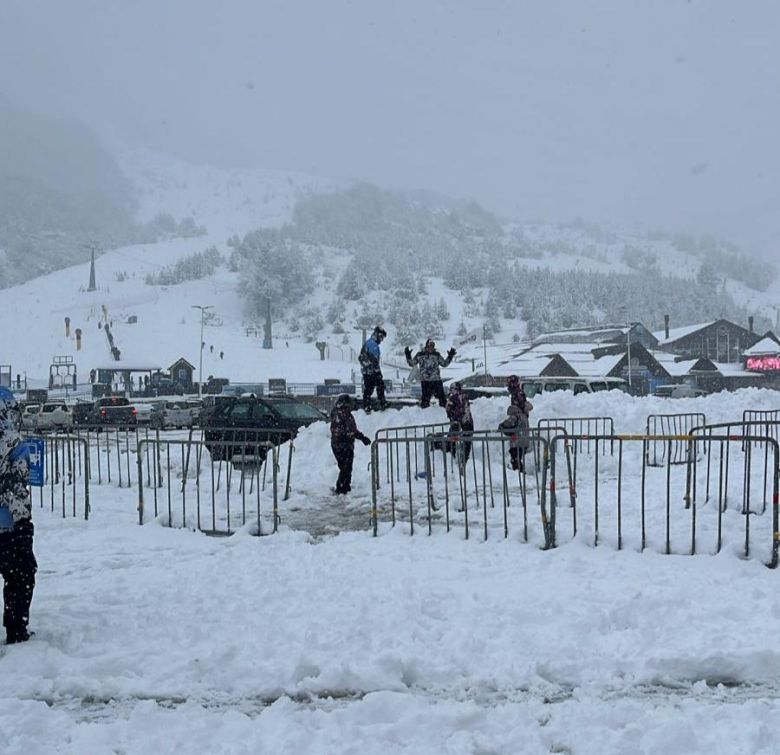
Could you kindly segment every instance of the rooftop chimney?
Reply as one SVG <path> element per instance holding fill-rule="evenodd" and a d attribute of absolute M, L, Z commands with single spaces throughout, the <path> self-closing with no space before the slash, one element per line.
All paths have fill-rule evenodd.
<path fill-rule="evenodd" d="M 664 318 L 664 323 L 665 339 L 668 340 L 669 338 L 670 315 L 665 313 Z"/>
<path fill-rule="evenodd" d="M 754 316 L 749 316 L 748 319 L 749 330 L 752 334 L 754 331 Z"/>

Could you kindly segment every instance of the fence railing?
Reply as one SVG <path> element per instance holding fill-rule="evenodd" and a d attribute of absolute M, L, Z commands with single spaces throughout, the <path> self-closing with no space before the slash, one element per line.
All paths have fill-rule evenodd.
<path fill-rule="evenodd" d="M 48 505 L 52 513 L 57 511 L 61 513 L 62 518 L 73 517 L 82 517 L 88 521 L 90 512 L 89 456 L 85 441 L 69 436 L 49 435 L 44 440 L 44 485 L 38 488 L 39 506 L 44 509 Z M 32 491 L 33 501 L 36 495 Z"/>
<path fill-rule="evenodd" d="M 379 437 L 372 443 L 370 464 L 372 487 L 371 519 L 374 535 L 378 535 L 380 516 L 385 515 L 389 524 L 394 527 L 400 522 L 408 523 L 409 533 L 414 535 L 417 524 L 422 521 L 430 535 L 435 520 L 442 521 L 448 533 L 455 526 L 461 526 L 467 540 L 476 525 L 486 541 L 493 530 L 508 538 L 515 517 L 509 515 L 512 509 L 521 511 L 522 541 L 536 540 L 544 546 L 548 537 L 546 507 L 546 464 L 541 469 L 542 484 L 534 487 L 519 465 L 512 464 L 513 454 L 526 439 L 490 431 L 448 431 L 420 436 Z M 382 468 L 380 450 L 383 446 L 400 463 L 403 486 L 390 485 L 384 494 L 380 493 L 379 478 Z M 529 443 L 541 444 L 545 449 L 538 456 L 547 458 L 547 440 L 532 432 Z M 529 518 L 530 500 L 534 491 L 540 519 Z M 422 458 L 422 472 L 414 473 L 414 456 Z M 440 474 L 433 475 L 433 462 L 438 455 Z M 482 512 L 475 523 L 473 511 Z"/>
<path fill-rule="evenodd" d="M 424 439 L 427 434 L 447 432 L 452 425 L 448 422 L 381 428 L 375 432 L 375 439 L 381 442 L 379 447 L 387 450 L 384 463 L 385 473 L 384 477 L 387 484 L 392 484 L 402 481 L 401 472 L 403 468 L 406 475 L 411 474 L 416 477 L 424 467 L 424 444 L 412 443 L 414 451 L 408 466 L 401 463 L 400 453 L 402 445 L 398 443 L 389 444 L 384 441 L 391 439 L 397 440 L 416 439 Z M 436 475 L 435 459 L 432 461 L 431 475 Z"/>
<path fill-rule="evenodd" d="M 271 532 L 277 532 L 279 521 L 279 446 L 267 441 L 219 441 L 220 453 L 216 453 L 213 444 L 210 453 L 205 440 L 189 439 L 143 439 L 139 441 L 137 460 L 138 524 L 145 524 L 149 508 L 155 518 L 164 515 L 166 525 L 188 527 L 212 534 L 229 534 L 252 521 L 256 523 L 256 534 L 264 534 L 262 519 L 265 504 L 271 507 Z M 270 502 L 265 494 L 270 486 Z"/>
<path fill-rule="evenodd" d="M 664 553 L 700 553 L 699 542 L 702 536 L 712 537 L 714 541 L 708 552 L 719 553 L 727 533 L 732 540 L 735 531 L 742 530 L 744 557 L 750 556 L 752 551 L 752 531 L 757 528 L 769 566 L 777 566 L 780 531 L 778 527 L 778 491 L 780 479 L 778 442 L 771 438 L 755 438 L 771 449 L 772 514 L 764 517 L 766 507 L 758 508 L 750 505 L 750 490 L 759 484 L 761 476 L 747 470 L 745 478 L 739 480 L 740 489 L 747 490 L 747 506 L 729 512 L 724 502 L 729 485 L 725 473 L 724 456 L 720 453 L 724 443 L 739 447 L 746 436 L 721 434 L 714 430 L 705 434 L 679 436 L 615 435 L 602 438 L 617 445 L 616 459 L 603 460 L 598 454 L 592 457 L 590 475 L 581 476 L 576 499 L 570 499 L 570 507 L 581 520 L 587 515 L 594 546 L 608 539 L 618 550 L 630 545 L 641 551 L 650 546 Z M 717 487 L 718 506 L 700 505 L 690 492 L 696 475 L 697 446 L 710 450 L 708 456 L 719 456 Z M 668 464 L 662 469 L 648 464 L 648 447 L 652 442 L 666 443 L 670 455 L 672 443 L 679 442 L 686 444 L 688 462 L 683 466 Z M 551 495 L 550 500 L 553 546 L 558 540 L 557 447 L 565 438 L 553 438 L 551 449 Z M 638 523 L 638 529 L 626 535 L 625 521 Z M 577 536 L 577 519 L 573 519 L 572 538 Z"/>
<path fill-rule="evenodd" d="M 647 416 L 646 425 L 646 434 L 657 436 L 672 436 L 679 438 L 686 436 L 695 428 L 706 424 L 706 416 L 702 413 L 673 413 L 671 414 L 652 414 Z M 648 464 L 652 466 L 663 466 L 668 463 L 678 465 L 687 463 L 687 442 L 680 440 L 674 440 L 670 447 L 667 442 L 655 441 L 648 446 Z M 701 446 L 699 450 L 706 451 L 706 447 Z"/>
<path fill-rule="evenodd" d="M 50 433 L 26 432 L 24 437 L 63 438 L 74 438 L 79 444 L 75 446 L 76 462 L 74 468 L 76 475 L 80 477 L 86 473 L 92 484 L 103 485 L 107 484 L 130 488 L 137 483 L 133 470 L 137 462 L 132 457 L 138 453 L 143 453 L 146 468 L 150 469 L 155 461 L 151 458 L 149 440 L 159 442 L 169 439 L 185 442 L 190 452 L 194 445 L 200 443 L 219 457 L 221 453 L 232 453 L 232 446 L 224 441 L 250 444 L 264 442 L 287 445 L 284 499 L 289 499 L 293 458 L 295 450 L 292 431 L 280 428 L 261 429 L 228 427 L 191 428 L 186 431 L 177 431 L 185 434 L 177 439 L 174 432 L 167 433 L 147 426 L 77 425 L 62 432 Z M 85 464 L 82 458 L 89 457 L 89 463 Z"/>
<path fill-rule="evenodd" d="M 598 442 L 597 437 L 610 436 L 614 433 L 614 419 L 609 416 L 594 416 L 586 417 L 540 418 L 537 423 L 537 429 L 539 433 L 544 433 L 549 441 L 556 433 L 556 428 L 563 428 L 566 434 L 572 439 L 571 447 L 573 454 L 585 454 L 600 453 L 604 455 L 614 453 L 613 444 L 608 442 Z"/>

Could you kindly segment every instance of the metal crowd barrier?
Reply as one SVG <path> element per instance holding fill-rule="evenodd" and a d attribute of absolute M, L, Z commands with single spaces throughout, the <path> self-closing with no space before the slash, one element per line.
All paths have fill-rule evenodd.
<path fill-rule="evenodd" d="M 731 459 L 735 453 L 742 454 L 743 481 L 750 478 L 757 464 L 761 465 L 763 485 L 762 514 L 769 502 L 769 487 L 772 473 L 768 446 L 765 441 L 769 439 L 779 442 L 780 430 L 780 419 L 774 420 L 765 419 L 754 421 L 737 421 L 698 426 L 691 429 L 691 434 L 697 437 L 710 438 L 714 432 L 727 436 L 726 440 L 720 442 L 717 449 L 718 473 L 723 475 L 724 483 L 724 490 L 719 492 L 719 498 L 722 494 L 722 505 L 727 509 L 729 500 L 729 480 L 732 468 Z M 705 502 L 709 501 L 712 493 L 711 477 L 713 473 L 714 459 L 709 455 L 705 470 Z M 751 488 L 743 486 L 741 507 L 743 511 L 749 510 L 751 506 Z M 695 498 L 697 494 L 697 475 L 693 474 L 690 495 Z M 754 449 L 758 446 L 763 452 L 758 454 L 758 459 L 754 461 Z M 696 460 L 692 468 L 697 469 Z M 735 443 L 735 438 L 739 438 L 739 442 Z"/>
<path fill-rule="evenodd" d="M 419 475 L 420 469 L 424 467 L 423 449 L 422 444 L 412 443 L 415 450 L 413 458 L 413 465 L 406 466 L 401 464 L 400 451 L 400 443 L 389 444 L 384 442 L 390 439 L 399 440 L 411 439 L 413 441 L 418 438 L 423 439 L 430 433 L 443 433 L 449 431 L 451 426 L 449 422 L 380 428 L 375 434 L 375 439 L 381 442 L 380 449 L 383 445 L 388 449 L 385 458 L 385 482 L 389 484 L 395 482 L 401 482 L 401 471 L 402 465 L 408 475 L 414 467 L 414 475 Z M 435 474 L 435 462 L 430 473 Z"/>
<path fill-rule="evenodd" d="M 692 429 L 706 424 L 706 416 L 702 413 L 678 413 L 674 414 L 652 414 L 647 416 L 646 425 L 646 435 L 683 437 L 691 433 Z M 668 463 L 678 465 L 687 463 L 687 444 L 680 440 L 675 440 L 670 447 L 668 443 L 656 441 L 648 447 L 648 465 L 653 466 L 663 466 Z M 706 452 L 706 447 L 702 447 L 702 451 Z"/>
<path fill-rule="evenodd" d="M 85 441 L 65 435 L 49 435 L 44 438 L 45 447 L 44 464 L 44 485 L 39 488 L 39 500 L 41 509 L 45 506 L 44 500 L 48 497 L 51 512 L 60 511 L 62 518 L 82 516 L 86 521 L 90 517 L 89 457 Z M 79 496 L 79 491 L 83 491 L 83 495 Z M 43 491 L 48 488 L 48 494 Z"/>
<path fill-rule="evenodd" d="M 449 431 L 421 436 L 379 437 L 372 442 L 370 464 L 372 488 L 371 519 L 374 536 L 378 534 L 381 503 L 388 503 L 390 523 L 393 527 L 400 521 L 408 522 L 410 535 L 414 535 L 416 522 L 421 518 L 427 523 L 428 535 L 432 534 L 435 515 L 442 516 L 446 531 L 450 531 L 456 522 L 455 513 L 460 514 L 464 537 L 468 539 L 474 525 L 471 510 L 481 511 L 480 527 L 483 539 L 487 541 L 491 529 L 500 530 L 505 538 L 509 536 L 512 519 L 509 512 L 513 501 L 521 504 L 523 540 L 529 541 L 529 497 L 527 474 L 507 468 L 510 448 L 523 440 L 518 436 L 511 436 L 492 431 Z M 400 462 L 405 485 L 397 492 L 393 476 L 385 502 L 380 502 L 379 479 L 381 469 L 380 450 L 382 446 Z M 548 529 L 546 490 L 547 465 L 541 465 L 541 486 L 535 486 L 541 526 L 538 535 L 547 545 Z M 535 433 L 530 433 L 530 441 L 543 446 L 542 457 L 547 457 L 547 440 Z M 433 476 L 434 458 L 441 453 L 441 475 Z M 415 456 L 422 457 L 422 471 L 413 472 Z"/>
<path fill-rule="evenodd" d="M 614 421 L 612 417 L 606 416 L 589 417 L 540 418 L 537 423 L 538 432 L 545 433 L 548 441 L 556 434 L 556 428 L 563 428 L 572 440 L 578 439 L 571 444 L 572 451 L 575 455 L 582 454 L 602 453 L 604 455 L 614 453 L 613 443 L 601 443 L 600 450 L 597 438 L 603 436 L 607 437 L 614 434 Z"/>
<path fill-rule="evenodd" d="M 591 512 L 581 506 L 584 485 L 579 486 L 578 497 L 570 501 L 573 514 L 572 538 L 577 536 L 576 512 L 590 514 L 594 547 L 602 541 L 603 519 L 611 519 L 615 527 L 614 544 L 620 551 L 628 539 L 641 552 L 649 546 L 648 521 L 662 530 L 662 539 L 653 538 L 664 553 L 697 553 L 703 513 L 715 511 L 704 523 L 705 534 L 715 536 L 714 549 L 708 552 L 718 553 L 722 549 L 724 536 L 725 494 L 728 488 L 722 455 L 718 471 L 718 507 L 701 506 L 690 492 L 696 473 L 697 446 L 707 447 L 717 454 L 722 444 L 739 444 L 746 439 L 742 434 L 720 434 L 707 429 L 707 434 L 676 436 L 635 435 L 603 436 L 602 441 L 611 441 L 617 444 L 617 459 L 602 461 L 598 455 L 593 456 L 593 472 L 589 500 L 592 504 Z M 672 444 L 679 442 L 686 444 L 688 461 L 683 470 L 667 463 L 659 487 L 663 490 L 660 512 L 657 498 L 647 491 L 648 475 L 658 469 L 648 465 L 648 445 L 655 442 L 668 444 L 667 455 L 672 453 Z M 780 484 L 780 450 L 774 438 L 755 438 L 772 450 L 771 477 L 773 505 L 771 519 L 762 526 L 770 551 L 768 566 L 777 567 L 780 536 L 778 500 Z M 744 532 L 744 557 L 751 555 L 751 520 L 761 517 L 765 510 L 753 510 L 749 504 L 749 491 L 755 481 L 749 470 L 740 482 L 747 494 L 748 506 L 729 516 L 729 523 L 742 517 Z M 565 439 L 560 436 L 553 439 L 551 449 L 551 485 L 550 510 L 552 545 L 558 544 L 556 446 Z M 631 517 L 638 515 L 639 537 L 632 540 L 624 535 L 625 508 Z M 682 487 L 684 506 L 673 505 L 673 491 L 676 486 Z M 625 474 L 626 463 L 637 465 L 639 474 Z M 634 447 L 641 443 L 639 460 Z M 626 454 L 625 447 L 635 452 Z M 682 541 L 686 544 L 684 548 L 678 547 Z"/>
<path fill-rule="evenodd" d="M 150 491 L 152 509 L 155 519 L 163 510 L 167 515 L 167 526 L 178 524 L 211 534 L 229 534 L 254 519 L 257 525 L 257 534 L 263 534 L 261 505 L 267 482 L 271 485 L 272 532 L 277 532 L 279 521 L 279 447 L 270 441 L 211 441 L 187 439 L 143 439 L 139 441 L 137 458 L 138 514 L 139 524 L 144 524 L 147 504 L 144 490 Z M 144 458 L 152 458 L 144 470 Z"/>
<path fill-rule="evenodd" d="M 184 437 L 176 438 L 174 434 L 186 431 L 162 431 L 145 425 L 129 426 L 95 425 L 77 425 L 60 433 L 55 433 L 56 437 L 70 437 L 78 440 L 75 470 L 79 477 L 86 472 L 91 482 L 101 485 L 110 484 L 130 488 L 134 485 L 132 469 L 135 464 L 131 459 L 132 455 L 138 453 L 141 441 L 147 441 L 143 448 L 146 466 L 150 468 L 154 461 L 150 456 L 149 440 L 160 441 L 167 439 L 185 440 L 190 445 L 205 442 L 207 432 L 225 436 L 239 442 L 255 443 L 268 436 L 269 430 L 232 428 L 190 428 Z M 279 443 L 289 442 L 286 464 L 287 470 L 284 499 L 289 498 L 293 455 L 294 456 L 293 431 L 273 427 L 271 431 Z M 28 436 L 48 438 L 53 437 L 51 433 L 27 432 Z M 83 461 L 89 456 L 89 464 Z"/>
<path fill-rule="evenodd" d="M 780 409 L 776 410 L 743 410 L 742 423 L 748 430 L 759 430 L 763 427 L 764 430 L 763 437 L 771 437 L 780 442 Z M 745 433 L 750 435 L 751 433 Z"/>

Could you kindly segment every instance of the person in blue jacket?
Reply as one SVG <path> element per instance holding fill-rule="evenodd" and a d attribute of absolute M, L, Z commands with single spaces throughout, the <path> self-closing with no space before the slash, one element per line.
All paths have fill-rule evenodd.
<path fill-rule="evenodd" d="M 31 499 L 29 491 L 29 454 L 19 435 L 20 413 L 18 405 L 13 394 L 8 388 L 0 387 L 0 575 L 4 579 L 3 600 L 3 623 L 5 627 L 7 645 L 27 641 L 30 636 L 28 630 L 29 612 L 33 594 L 37 564 L 33 551 L 33 541 L 34 529 L 31 516 Z"/>
<path fill-rule="evenodd" d="M 377 326 L 362 347 L 358 357 L 363 379 L 363 409 L 370 413 L 372 406 L 371 398 L 375 389 L 378 397 L 380 409 L 385 409 L 387 405 L 384 388 L 384 381 L 381 369 L 381 358 L 380 345 L 388 333 L 381 326 Z"/>

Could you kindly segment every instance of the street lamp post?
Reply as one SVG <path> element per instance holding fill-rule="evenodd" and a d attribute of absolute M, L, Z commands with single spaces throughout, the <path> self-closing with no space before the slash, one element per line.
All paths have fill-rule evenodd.
<path fill-rule="evenodd" d="M 214 307 L 211 305 L 192 305 L 192 308 L 200 309 L 201 315 L 200 342 L 199 343 L 199 369 L 198 392 L 198 397 L 202 398 L 202 372 L 203 350 L 204 342 L 203 338 L 204 334 L 204 319 L 205 311 Z"/>

